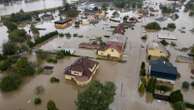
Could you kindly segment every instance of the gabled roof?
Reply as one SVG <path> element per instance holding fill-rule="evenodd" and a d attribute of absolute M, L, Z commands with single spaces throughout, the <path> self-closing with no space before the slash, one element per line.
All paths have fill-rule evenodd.
<path fill-rule="evenodd" d="M 172 65 L 171 63 L 161 59 L 157 60 L 154 60 L 150 61 L 151 71 L 151 76 L 155 76 L 156 77 L 165 79 L 176 80 L 177 76 L 177 68 Z"/>
<path fill-rule="evenodd" d="M 103 51 L 104 51 L 110 48 L 116 49 L 119 53 L 122 53 L 123 52 L 123 48 L 124 48 L 122 43 L 113 41 L 108 41 L 106 45 L 101 47 L 102 48 L 97 49 Z"/>
<path fill-rule="evenodd" d="M 83 77 L 88 77 L 89 78 L 92 74 L 92 72 L 94 72 L 89 70 L 94 67 L 94 66 L 100 64 L 98 62 L 91 60 L 87 57 L 82 57 L 77 60 L 71 65 L 66 68 L 65 69 L 64 75 L 65 74 L 72 75 L 71 72 L 72 71 L 82 72 L 83 73 Z"/>
<path fill-rule="evenodd" d="M 123 34 L 125 33 L 125 28 L 123 24 L 120 24 L 115 28 L 114 33 Z"/>

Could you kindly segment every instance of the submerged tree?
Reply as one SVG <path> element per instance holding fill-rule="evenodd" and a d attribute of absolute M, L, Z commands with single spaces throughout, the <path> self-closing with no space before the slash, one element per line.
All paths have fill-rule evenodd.
<path fill-rule="evenodd" d="M 116 88 L 114 84 L 115 83 L 109 82 L 108 82 L 104 84 L 99 83 L 101 82 L 95 81 L 93 82 L 92 82 L 86 90 L 80 93 L 79 94 L 76 102 L 77 108 L 77 110 L 109 110 L 109 105 L 114 101 L 114 97 Z"/>
<path fill-rule="evenodd" d="M 3 77 L 1 81 L 0 82 L 0 88 L 3 92 L 7 92 L 12 91 L 18 89 L 22 81 L 19 76 L 14 75 L 11 75 Z"/>
<path fill-rule="evenodd" d="M 18 42 L 23 42 L 27 40 L 28 38 L 26 34 L 26 31 L 23 29 L 16 29 L 12 31 L 8 34 L 10 35 L 8 36 L 11 41 Z"/>
<path fill-rule="evenodd" d="M 27 59 L 28 58 L 22 58 L 18 60 L 15 65 L 14 69 L 18 75 L 25 76 L 29 76 L 34 75 L 35 71 L 35 70 L 32 65 L 32 64 L 29 63 Z"/>
<path fill-rule="evenodd" d="M 47 110 L 58 110 L 58 109 L 55 104 L 54 101 L 50 100 L 47 104 Z"/>
<path fill-rule="evenodd" d="M 170 95 L 169 99 L 171 103 L 175 103 L 181 101 L 183 101 L 183 96 L 180 90 L 179 90 L 172 92 Z"/>
<path fill-rule="evenodd" d="M 17 48 L 18 50 L 16 43 L 12 42 L 8 41 L 10 42 L 8 42 L 4 44 L 3 45 L 3 54 L 6 55 L 12 55 L 17 53 Z"/>

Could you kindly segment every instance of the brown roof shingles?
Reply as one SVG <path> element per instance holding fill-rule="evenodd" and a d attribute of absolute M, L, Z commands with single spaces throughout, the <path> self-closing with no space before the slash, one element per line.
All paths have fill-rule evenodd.
<path fill-rule="evenodd" d="M 76 76 L 77 80 L 81 79 L 85 78 L 84 79 L 88 78 L 89 79 L 92 75 L 93 73 L 94 72 L 89 70 L 94 67 L 94 66 L 99 64 L 98 62 L 91 60 L 87 57 L 82 57 L 77 60 L 71 65 L 66 68 L 65 69 L 64 74 L 72 75 L 71 72 L 72 71 L 82 72 L 84 74 L 80 77 L 81 76 Z"/>

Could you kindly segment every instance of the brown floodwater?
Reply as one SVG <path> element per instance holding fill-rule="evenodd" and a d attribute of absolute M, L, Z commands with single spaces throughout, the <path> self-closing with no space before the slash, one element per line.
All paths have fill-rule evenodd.
<path fill-rule="evenodd" d="M 142 61 L 145 61 L 145 55 L 146 53 L 145 48 L 141 48 L 141 45 L 145 45 L 150 42 L 154 40 L 158 40 L 156 36 L 161 33 L 168 33 L 177 37 L 177 40 L 173 41 L 177 44 L 177 48 L 190 47 L 194 42 L 194 36 L 189 30 L 194 27 L 194 21 L 192 17 L 188 17 L 188 13 L 179 12 L 180 18 L 175 21 L 177 28 L 174 32 L 163 31 L 159 32 L 152 33 L 148 33 L 148 38 L 147 42 L 142 42 L 140 38 L 143 34 L 144 30 L 141 26 L 149 22 L 154 21 L 156 17 L 143 18 L 143 22 L 139 23 L 135 26 L 135 30 L 127 29 L 125 36 L 128 37 L 126 51 L 125 49 L 124 58 L 127 62 L 123 63 L 99 60 L 100 66 L 99 70 L 93 79 L 103 82 L 108 81 L 113 81 L 116 85 L 117 88 L 116 93 L 115 100 L 111 106 L 112 110 L 173 110 L 168 103 L 155 100 L 153 101 L 149 101 L 144 97 L 150 97 L 148 96 L 140 97 L 137 91 L 138 84 L 139 80 L 139 67 Z M 46 75 L 42 74 L 31 78 L 27 78 L 26 81 L 19 90 L 9 93 L 4 93 L 0 92 L 0 110 L 46 110 L 46 103 L 51 99 L 55 101 L 57 106 L 60 110 L 76 110 L 75 102 L 77 95 L 82 88 L 78 87 L 73 81 L 65 81 L 63 73 L 64 68 L 74 62 L 77 58 L 72 57 L 61 60 L 55 65 L 54 71 L 51 75 Z M 108 26 L 113 25 L 109 22 L 102 21 L 95 26 L 91 25 L 82 26 L 79 30 L 72 27 L 70 27 L 64 30 L 60 30 L 61 33 L 65 33 L 69 32 L 73 34 L 77 33 L 84 36 L 83 38 L 72 37 L 68 40 L 66 37 L 54 39 L 43 45 L 40 48 L 44 50 L 53 50 L 59 47 L 64 48 L 71 48 L 76 50 L 77 54 L 85 56 L 95 56 L 95 51 L 86 50 L 77 48 L 80 42 L 86 42 L 97 37 L 101 37 L 105 35 L 111 35 L 111 30 Z M 174 47 L 168 46 L 167 48 L 171 54 L 170 60 L 173 64 L 177 66 L 179 73 L 181 73 L 181 78 L 176 82 L 175 89 L 177 89 L 181 87 L 182 82 L 186 80 L 191 81 L 190 76 L 190 65 L 188 64 L 176 63 L 175 60 L 176 56 L 184 54 L 185 53 L 177 51 Z M 39 95 L 43 102 L 40 106 L 36 106 L 31 102 L 36 95 L 34 91 L 36 87 L 41 85 L 45 89 L 43 94 Z M 193 91 L 191 88 L 188 92 L 184 92 L 185 100 L 187 101 L 194 102 Z M 60 83 L 56 84 L 51 84 L 49 78 L 54 76 L 60 79 Z M 161 26 L 165 26 L 170 22 L 174 22 L 169 19 L 167 21 L 161 22 Z M 185 28 L 186 33 L 181 33 L 177 30 L 183 27 L 187 27 Z M 45 22 L 49 24 L 49 28 L 53 29 L 54 26 L 52 22 Z M 166 2 L 166 0 L 159 0 L 156 2 Z M 107 38 L 103 38 L 104 40 L 108 40 Z"/>

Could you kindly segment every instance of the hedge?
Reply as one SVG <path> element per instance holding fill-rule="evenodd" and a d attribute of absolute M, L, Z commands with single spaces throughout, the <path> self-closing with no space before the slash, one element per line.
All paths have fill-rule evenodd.
<path fill-rule="evenodd" d="M 194 109 L 194 104 L 188 103 L 190 102 L 185 102 L 186 109 L 187 108 Z"/>
<path fill-rule="evenodd" d="M 35 40 L 34 46 L 43 42 L 59 34 L 58 33 L 57 31 L 52 31 L 54 32 L 51 32 Z"/>

